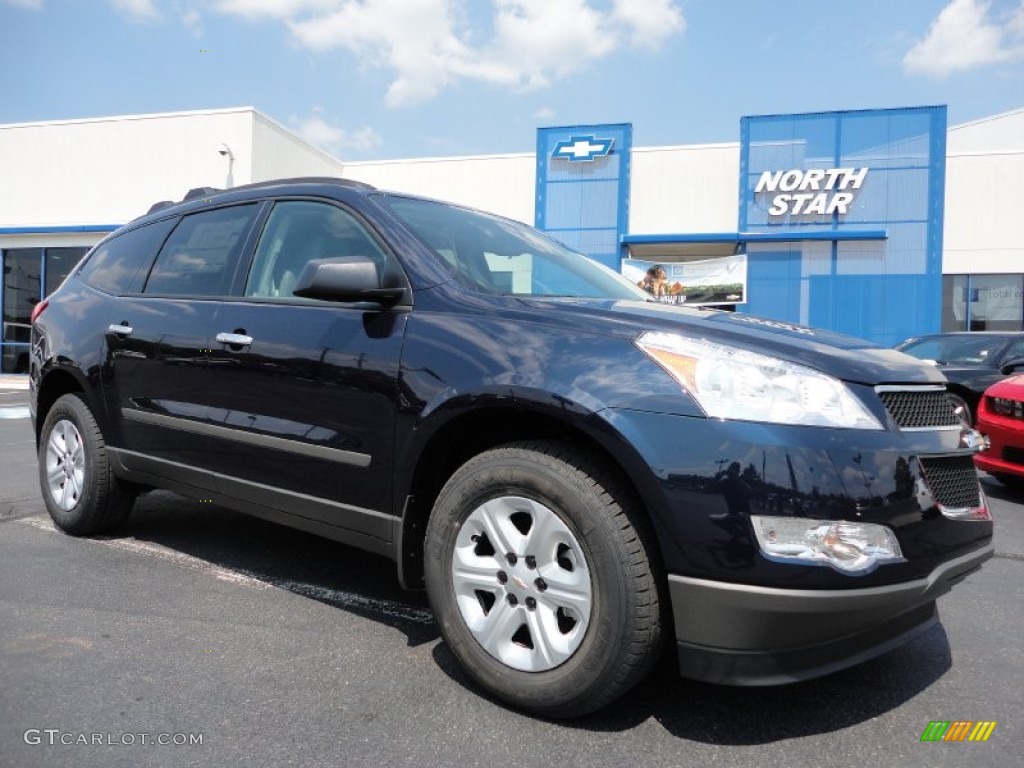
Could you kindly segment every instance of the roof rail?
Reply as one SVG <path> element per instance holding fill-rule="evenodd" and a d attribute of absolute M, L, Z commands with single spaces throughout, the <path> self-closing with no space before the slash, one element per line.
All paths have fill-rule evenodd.
<path fill-rule="evenodd" d="M 189 190 L 185 195 L 181 202 L 186 202 L 195 199 L 210 196 L 219 192 L 223 192 L 223 189 L 211 187 L 197 187 Z"/>
<path fill-rule="evenodd" d="M 335 183 L 357 189 L 376 190 L 373 186 L 364 182 L 336 177 L 317 177 L 313 176 L 266 180 L 245 185 L 227 190 L 219 188 L 205 186 L 190 189 L 180 201 L 165 200 L 154 203 L 148 210 L 146 215 L 154 213 L 176 204 L 209 197 L 218 193 L 240 191 L 256 188 L 273 186 L 282 184 L 309 183 Z"/>
<path fill-rule="evenodd" d="M 159 201 L 151 205 L 151 206 L 146 213 L 146 216 L 150 214 L 171 206 L 175 204 L 175 201 L 167 200 L 162 200 L 164 201 Z"/>
<path fill-rule="evenodd" d="M 233 189 L 251 189 L 286 184 L 309 183 L 313 184 L 318 183 L 325 183 L 338 184 L 349 187 L 359 189 L 372 190 L 376 189 L 373 185 L 352 179 L 348 179 L 340 177 L 318 176 L 310 176 L 308 177 L 294 177 L 266 180 L 252 183 Z"/>

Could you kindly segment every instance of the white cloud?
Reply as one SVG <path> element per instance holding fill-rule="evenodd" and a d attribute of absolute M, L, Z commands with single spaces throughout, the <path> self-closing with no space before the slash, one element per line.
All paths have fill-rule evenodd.
<path fill-rule="evenodd" d="M 308 142 L 320 147 L 329 152 L 337 154 L 346 149 L 365 151 L 374 149 L 381 145 L 382 141 L 381 137 L 369 127 L 365 127 L 352 131 L 330 124 L 317 113 L 305 119 L 294 120 L 296 133 Z M 315 112 L 321 111 L 318 107 Z"/>
<path fill-rule="evenodd" d="M 473 80 L 522 91 L 546 87 L 573 74 L 624 46 L 655 48 L 685 29 L 685 20 L 674 0 L 614 0 L 610 9 L 602 10 L 591 0 L 491 0 L 490 29 L 483 33 L 468 26 L 470 0 L 217 0 L 216 10 L 249 18 L 275 18 L 283 21 L 300 45 L 314 50 L 347 49 L 366 66 L 387 70 L 392 76 L 385 99 L 389 106 L 407 106 L 426 101 L 460 80 Z"/>
<path fill-rule="evenodd" d="M 557 113 L 552 107 L 541 107 L 534 112 L 534 118 L 540 121 L 551 121 L 556 117 Z"/>
<path fill-rule="evenodd" d="M 613 20 L 625 24 L 630 33 L 630 43 L 635 46 L 652 49 L 656 48 L 671 35 L 683 32 L 686 27 L 685 20 L 679 8 L 670 0 L 615 0 L 612 15 Z"/>
<path fill-rule="evenodd" d="M 42 8 L 43 0 L 3 0 L 12 6 L 33 10 L 38 10 Z"/>
<path fill-rule="evenodd" d="M 291 18 L 300 13 L 308 11 L 327 10 L 340 5 L 339 0 L 216 0 L 215 9 L 225 13 L 252 18 L 267 16 L 283 19 Z"/>
<path fill-rule="evenodd" d="M 181 14 L 181 21 L 192 36 L 197 38 L 202 36 L 204 32 L 204 27 L 202 21 L 202 15 L 194 9 L 189 9 Z"/>
<path fill-rule="evenodd" d="M 156 19 L 159 15 L 155 6 L 153 0 L 110 0 L 113 6 L 118 9 L 139 20 L 149 20 Z"/>
<path fill-rule="evenodd" d="M 915 44 L 904 56 L 903 66 L 906 73 L 942 77 L 957 72 L 1024 57 L 1024 0 L 1006 18 L 996 18 L 990 0 L 951 0 L 933 23 L 926 36 Z"/>

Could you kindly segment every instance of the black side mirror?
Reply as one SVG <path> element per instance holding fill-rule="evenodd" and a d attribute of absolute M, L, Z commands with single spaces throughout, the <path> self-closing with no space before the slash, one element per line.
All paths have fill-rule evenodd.
<path fill-rule="evenodd" d="M 298 277 L 293 294 L 300 297 L 339 302 L 361 302 L 368 301 L 388 305 L 393 304 L 401 298 L 405 291 L 404 287 L 384 287 L 376 262 L 365 256 L 342 257 L 312 260 L 307 263 Z"/>
<path fill-rule="evenodd" d="M 1024 368 L 1024 357 L 1016 357 L 1004 362 L 1000 370 L 1003 375 L 1009 375 L 1018 371 L 1019 369 Z"/>

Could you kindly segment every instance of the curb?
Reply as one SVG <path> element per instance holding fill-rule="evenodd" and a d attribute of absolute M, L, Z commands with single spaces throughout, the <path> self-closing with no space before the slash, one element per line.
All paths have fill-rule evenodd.
<path fill-rule="evenodd" d="M 29 380 L 27 376 L 23 375 L 0 375 L 0 391 L 7 390 L 28 390 L 29 386 Z"/>

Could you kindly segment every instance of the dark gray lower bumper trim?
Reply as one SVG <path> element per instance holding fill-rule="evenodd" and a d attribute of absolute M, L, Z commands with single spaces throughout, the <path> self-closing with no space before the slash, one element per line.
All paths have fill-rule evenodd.
<path fill-rule="evenodd" d="M 674 575 L 668 576 L 681 675 L 711 682 L 744 685 L 770 685 L 790 682 L 826 674 L 884 653 L 918 634 L 936 622 L 935 600 L 995 553 L 990 545 L 940 565 L 927 578 L 886 586 L 846 590 L 797 590 L 734 584 Z"/>

